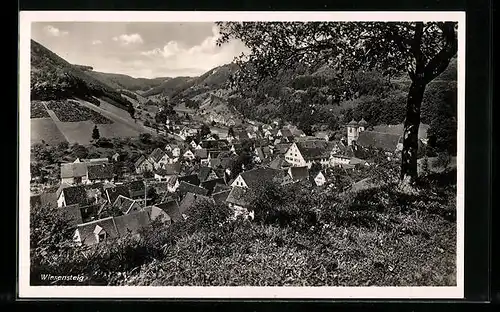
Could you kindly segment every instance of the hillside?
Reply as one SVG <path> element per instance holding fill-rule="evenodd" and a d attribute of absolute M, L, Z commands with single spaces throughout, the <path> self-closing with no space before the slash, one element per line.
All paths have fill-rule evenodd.
<path fill-rule="evenodd" d="M 237 65 L 232 63 L 217 67 L 208 71 L 199 77 L 175 77 L 141 94 L 145 97 L 157 96 L 159 95 L 170 98 L 174 100 L 186 99 L 190 99 L 196 96 L 204 93 L 226 88 L 226 85 L 230 77 L 237 69 Z"/>
<path fill-rule="evenodd" d="M 110 87 L 116 89 L 125 89 L 131 91 L 147 91 L 158 86 L 173 78 L 165 77 L 160 77 L 151 79 L 145 78 L 137 78 L 122 74 L 106 73 L 94 71 L 88 71 L 87 74 L 91 76 L 105 84 Z"/>
<path fill-rule="evenodd" d="M 31 100 L 57 100 L 71 98 L 79 98 L 98 105 L 99 101 L 95 98 L 100 98 L 107 101 L 116 106 L 126 110 L 132 105 L 129 101 L 120 95 L 117 91 L 91 76 L 88 73 L 89 68 L 81 65 L 73 65 L 68 62 L 34 40 L 31 40 Z"/>

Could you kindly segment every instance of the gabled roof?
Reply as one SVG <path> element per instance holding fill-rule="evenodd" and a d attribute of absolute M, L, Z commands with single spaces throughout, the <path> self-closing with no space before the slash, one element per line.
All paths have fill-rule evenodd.
<path fill-rule="evenodd" d="M 394 152 L 395 151 L 400 140 L 400 135 L 396 134 L 386 133 L 371 131 L 363 131 L 359 133 L 358 141 L 357 139 L 356 144 L 364 147 L 368 147 L 380 149 L 390 152 Z"/>
<path fill-rule="evenodd" d="M 378 125 L 373 127 L 373 131 L 385 133 L 396 134 L 402 136 L 404 133 L 404 124 L 400 123 L 401 124 L 391 125 Z M 427 132 L 430 127 L 429 125 L 421 123 L 419 127 L 418 133 L 418 137 L 419 139 L 423 139 L 427 138 Z"/>
<path fill-rule="evenodd" d="M 149 158 L 155 162 L 157 162 L 161 160 L 161 159 L 165 154 L 165 152 L 159 148 L 156 148 L 151 154 Z"/>
<path fill-rule="evenodd" d="M 79 162 L 81 163 L 62 163 L 60 168 L 61 174 L 61 178 L 66 178 L 83 177 L 87 175 L 87 163 L 83 163 Z"/>
<path fill-rule="evenodd" d="M 208 192 L 207 195 L 213 194 L 212 193 L 214 189 L 217 184 L 224 184 L 224 179 L 222 178 L 218 178 L 216 179 L 208 180 L 201 182 L 201 185 L 199 185 L 209 191 Z"/>
<path fill-rule="evenodd" d="M 59 208 L 62 210 L 62 211 L 64 219 L 67 221 L 69 226 L 75 226 L 83 223 L 83 220 L 79 204 L 75 204 L 67 206 Z"/>
<path fill-rule="evenodd" d="M 194 206 L 203 202 L 213 202 L 213 199 L 209 197 L 202 195 L 188 192 L 184 197 L 180 203 L 179 206 L 179 210 L 181 215 L 186 213 L 188 211 Z"/>
<path fill-rule="evenodd" d="M 113 207 L 117 208 L 124 214 L 125 214 L 129 213 L 134 204 L 136 204 L 136 201 L 130 198 L 120 195 L 118 197 L 113 204 Z"/>
<path fill-rule="evenodd" d="M 178 179 L 179 183 L 183 182 L 187 182 L 187 183 L 195 185 L 199 185 L 200 183 L 200 182 L 199 178 L 197 174 L 191 174 L 193 175 L 189 175 L 178 177 Z"/>
<path fill-rule="evenodd" d="M 181 164 L 179 163 L 176 163 L 172 164 L 168 164 L 163 168 L 158 169 L 154 172 L 157 174 L 161 176 L 174 175 L 179 174 L 181 169 Z"/>
<path fill-rule="evenodd" d="M 240 173 L 240 175 L 247 185 L 251 188 L 256 186 L 262 182 L 264 181 L 268 181 L 272 180 L 280 174 L 280 170 L 277 170 L 272 168 L 260 167 L 262 168 L 257 168 Z"/>
<path fill-rule="evenodd" d="M 275 145 L 275 151 L 279 154 L 285 154 L 286 152 L 292 144 L 293 143 L 280 143 Z"/>
<path fill-rule="evenodd" d="M 293 136 L 292 132 L 288 129 L 284 128 L 286 129 L 281 129 L 280 132 L 281 130 L 281 135 L 284 137 L 293 137 Z"/>
<path fill-rule="evenodd" d="M 135 164 L 134 162 L 135 167 L 139 167 L 143 162 L 147 161 L 149 162 L 144 155 L 142 155 L 136 160 Z"/>
<path fill-rule="evenodd" d="M 223 192 L 221 191 L 230 190 L 231 188 L 231 187 L 227 185 L 218 183 L 214 186 L 213 193 Z"/>
<path fill-rule="evenodd" d="M 294 181 L 297 181 L 307 179 L 309 176 L 308 168 L 307 166 L 305 167 L 290 167 L 289 169 L 289 173 Z"/>
<path fill-rule="evenodd" d="M 144 180 L 135 180 L 137 181 L 133 181 L 126 184 L 129 190 L 129 197 L 132 198 L 138 197 L 140 196 L 144 196 L 145 189 Z"/>
<path fill-rule="evenodd" d="M 203 182 L 207 180 L 211 172 L 213 171 L 211 167 L 203 166 L 199 169 L 198 177 L 200 182 Z"/>
<path fill-rule="evenodd" d="M 310 141 L 296 142 L 297 147 L 299 150 L 302 156 L 305 160 L 313 160 L 323 158 L 329 158 L 331 150 L 329 147 L 328 142 L 322 140 L 320 141 Z"/>
<path fill-rule="evenodd" d="M 80 204 L 85 205 L 87 200 L 87 192 L 84 186 L 79 185 L 77 186 L 72 186 L 61 189 L 64 194 L 65 202 L 67 206 L 75 204 Z"/>
<path fill-rule="evenodd" d="M 246 208 L 250 205 L 249 199 L 248 192 L 249 191 L 244 188 L 236 186 L 232 188 L 227 197 L 226 200 L 227 203 L 232 204 Z"/>
<path fill-rule="evenodd" d="M 115 224 L 114 217 L 109 217 L 82 224 L 77 225 L 77 228 L 80 235 L 80 239 L 82 243 L 87 244 L 93 244 L 97 242 L 94 231 L 97 226 L 101 227 L 104 232 L 106 233 L 109 238 L 115 238 L 119 236 L 119 234 Z"/>
<path fill-rule="evenodd" d="M 196 185 L 191 184 L 184 181 L 181 181 L 179 185 L 178 190 L 181 194 L 192 193 L 202 195 L 206 195 L 208 194 L 208 190 Z"/>
<path fill-rule="evenodd" d="M 150 220 L 152 221 L 160 217 L 163 222 L 167 222 L 171 221 L 171 217 L 164 211 L 156 206 L 147 206 L 149 207 L 145 207 L 140 211 L 144 211 L 147 212 Z"/>
<path fill-rule="evenodd" d="M 139 230 L 147 226 L 151 222 L 149 215 L 146 211 L 139 211 L 114 218 L 115 225 L 119 236 L 122 237 L 128 234 L 135 234 L 139 232 Z"/>
<path fill-rule="evenodd" d="M 286 168 L 291 166 L 291 164 L 286 161 L 283 157 L 277 157 L 271 161 L 269 165 L 270 168 L 275 169 L 279 169 Z"/>
<path fill-rule="evenodd" d="M 207 149 L 201 148 L 203 149 L 196 149 L 194 153 L 194 155 L 202 159 L 206 159 L 208 157 L 208 153 Z"/>
<path fill-rule="evenodd" d="M 109 203 L 114 203 L 116 200 L 120 195 L 126 197 L 130 196 L 128 186 L 126 185 L 118 185 L 112 188 L 107 188 L 105 192 Z"/>
<path fill-rule="evenodd" d="M 87 168 L 88 172 L 88 179 L 91 180 L 101 180 L 108 179 L 108 180 L 113 178 L 113 165 L 108 163 L 104 163 L 100 164 L 89 164 Z"/>
<path fill-rule="evenodd" d="M 31 196 L 30 199 L 30 205 L 32 208 L 38 206 L 45 206 L 56 207 L 57 205 L 57 196 L 56 192 L 45 192 L 38 195 Z"/>
<path fill-rule="evenodd" d="M 212 194 L 212 198 L 213 198 L 216 204 L 221 204 L 225 203 L 228 196 L 231 191 L 232 190 L 229 189 L 225 190 L 215 193 Z"/>
<path fill-rule="evenodd" d="M 177 222 L 182 221 L 182 217 L 179 209 L 179 205 L 177 201 L 172 199 L 166 201 L 156 205 L 154 205 L 166 213 L 170 218 L 173 222 Z"/>

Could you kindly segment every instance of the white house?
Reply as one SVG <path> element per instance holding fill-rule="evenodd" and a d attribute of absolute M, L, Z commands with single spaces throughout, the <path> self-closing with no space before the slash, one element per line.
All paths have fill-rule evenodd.
<path fill-rule="evenodd" d="M 190 150 L 189 149 L 185 151 L 183 155 L 183 156 L 185 159 L 194 160 L 195 158 L 195 157 L 194 153 Z"/>
<path fill-rule="evenodd" d="M 330 160 L 330 165 L 332 166 L 336 166 L 344 164 L 349 164 L 351 159 L 351 158 L 346 156 L 335 154 L 337 155 L 331 155 Z"/>
<path fill-rule="evenodd" d="M 153 171 L 154 167 L 153 163 L 142 155 L 141 155 L 135 164 L 136 172 L 136 173 L 140 174 L 144 172 L 148 172 Z"/>
<path fill-rule="evenodd" d="M 314 178 L 314 181 L 317 186 L 322 186 L 326 183 L 326 179 L 324 175 L 320 170 Z"/>
<path fill-rule="evenodd" d="M 156 148 L 151 154 L 148 159 L 153 165 L 154 169 L 158 169 L 163 168 L 168 164 L 171 163 L 170 159 L 167 153 L 166 153 L 159 148 Z"/>
<path fill-rule="evenodd" d="M 296 142 L 292 143 L 288 149 L 285 154 L 285 159 L 293 166 L 301 167 L 306 166 L 310 169 L 314 162 L 317 162 L 324 166 L 330 166 L 330 150 L 331 148 L 329 143 L 325 141 L 321 140 L 322 141 L 310 141 Z"/>

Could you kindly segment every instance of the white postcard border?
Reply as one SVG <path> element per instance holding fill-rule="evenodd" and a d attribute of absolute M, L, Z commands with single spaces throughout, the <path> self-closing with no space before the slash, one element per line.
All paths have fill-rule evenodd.
<path fill-rule="evenodd" d="M 171 12 L 77 11 L 21 11 L 20 15 L 19 32 L 20 37 L 19 46 L 19 81 L 20 85 L 19 104 L 19 233 L 18 294 L 20 298 L 216 298 L 299 299 L 380 299 L 435 299 L 439 298 L 459 299 L 464 297 L 464 200 L 465 130 L 465 12 L 272 12 Z M 30 45 L 32 22 L 73 22 L 77 21 L 98 22 L 203 22 L 226 21 L 300 21 L 439 21 L 459 21 L 458 41 L 457 86 L 458 93 L 457 176 L 457 285 L 453 287 L 185 287 L 83 286 L 30 286 L 29 233 L 29 226 L 30 136 Z"/>

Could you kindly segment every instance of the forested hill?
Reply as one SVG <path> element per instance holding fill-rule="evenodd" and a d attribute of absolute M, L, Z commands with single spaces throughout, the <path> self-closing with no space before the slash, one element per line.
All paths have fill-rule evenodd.
<path fill-rule="evenodd" d="M 149 79 L 147 78 L 137 78 L 122 74 L 106 73 L 94 71 L 88 71 L 87 74 L 91 76 L 114 89 L 123 89 L 131 91 L 147 91 L 158 86 L 173 78 L 167 77 L 161 77 Z"/>
<path fill-rule="evenodd" d="M 132 104 L 126 99 L 116 90 L 88 74 L 89 67 L 85 66 L 71 64 L 34 40 L 31 40 L 31 100 L 50 100 L 72 98 L 78 98 L 83 99 L 98 105 L 99 101 L 95 98 L 100 98 L 116 106 L 127 110 Z"/>

